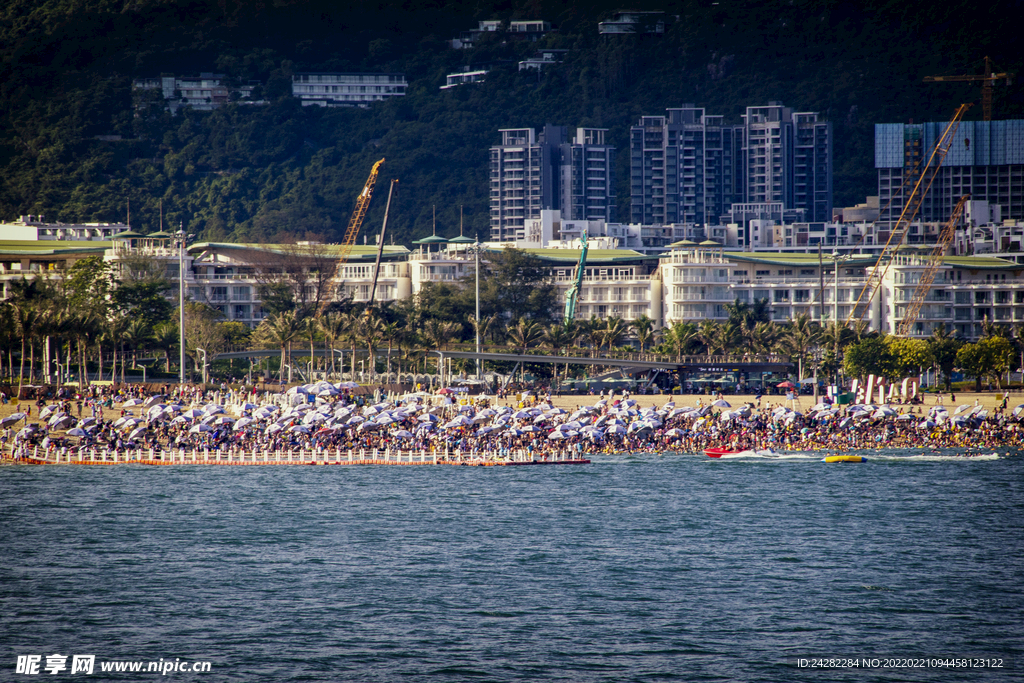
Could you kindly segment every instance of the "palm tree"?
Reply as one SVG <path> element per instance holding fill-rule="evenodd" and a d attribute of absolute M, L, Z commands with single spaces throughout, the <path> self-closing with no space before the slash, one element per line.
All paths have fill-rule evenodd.
<path fill-rule="evenodd" d="M 656 322 L 644 313 L 629 325 L 635 330 L 637 339 L 640 346 L 640 353 L 643 354 L 646 344 L 652 339 L 654 334 L 653 329 Z"/>
<path fill-rule="evenodd" d="M 620 318 L 616 317 L 611 317 L 606 320 L 604 328 L 601 331 L 601 338 L 604 345 L 608 347 L 610 353 L 613 347 L 619 345 L 628 328 L 627 323 Z"/>
<path fill-rule="evenodd" d="M 153 341 L 153 334 L 147 322 L 141 318 L 133 318 L 126 326 L 122 337 L 124 344 L 128 346 L 132 351 L 132 369 L 136 368 L 138 352 Z"/>
<path fill-rule="evenodd" d="M 116 314 L 112 317 L 107 319 L 101 330 L 100 345 L 100 375 L 102 375 L 102 345 L 104 341 L 109 342 L 112 347 L 112 381 L 116 381 L 118 359 L 121 358 L 121 381 L 124 382 L 124 336 L 130 320 L 127 315 Z"/>
<path fill-rule="evenodd" d="M 750 334 L 750 346 L 755 353 L 767 355 L 774 353 L 781 333 L 777 324 L 773 322 L 759 322 L 754 327 Z"/>
<path fill-rule="evenodd" d="M 325 338 L 326 343 L 331 356 L 331 371 L 333 375 L 336 371 L 334 349 L 337 344 L 338 339 L 343 338 L 345 331 L 345 317 L 340 313 L 332 311 L 322 316 L 318 319 L 318 325 Z"/>
<path fill-rule="evenodd" d="M 558 323 L 553 323 L 544 330 L 543 337 L 545 346 L 552 349 L 554 355 L 560 355 L 560 351 L 572 344 L 574 337 L 574 333 L 571 327 L 571 321 L 569 326 Z M 555 385 L 558 386 L 558 371 L 556 364 L 554 375 Z M 566 363 L 565 372 L 567 374 L 568 363 Z"/>
<path fill-rule="evenodd" d="M 381 335 L 388 345 L 387 350 L 387 367 L 386 371 L 390 380 L 391 368 L 391 360 L 392 350 L 396 341 L 401 337 L 402 330 L 397 322 L 382 323 L 381 330 Z"/>
<path fill-rule="evenodd" d="M 166 321 L 157 324 L 153 329 L 153 343 L 155 347 L 163 351 L 165 360 L 165 372 L 170 373 L 170 363 L 171 353 L 179 342 L 179 335 L 177 323 L 170 321 Z"/>
<path fill-rule="evenodd" d="M 807 314 L 802 314 L 795 319 L 786 335 L 786 342 L 792 354 L 797 355 L 799 379 L 803 380 L 803 363 L 810 350 L 816 346 L 820 339 L 820 330 L 817 324 L 812 322 Z"/>
<path fill-rule="evenodd" d="M 697 328 L 697 339 L 704 345 L 707 352 L 708 359 L 710 360 L 713 350 L 714 340 L 717 334 L 717 330 L 718 324 L 714 321 L 706 319 L 701 321 Z"/>
<path fill-rule="evenodd" d="M 510 339 L 519 350 L 520 354 L 525 354 L 528 348 L 540 341 L 544 334 L 544 330 L 538 323 L 521 318 L 515 326 L 509 328 L 508 334 Z"/>
<path fill-rule="evenodd" d="M 715 333 L 712 339 L 715 351 L 719 352 L 723 355 L 733 355 L 731 352 L 736 348 L 739 337 L 739 326 L 735 323 L 731 321 L 717 325 Z"/>
<path fill-rule="evenodd" d="M 298 337 L 302 330 L 302 321 L 295 310 L 289 310 L 267 318 L 262 322 L 257 330 L 257 336 L 261 341 L 279 348 L 281 352 L 279 374 L 279 379 L 283 380 L 287 354 L 293 341 Z"/>
<path fill-rule="evenodd" d="M 670 348 L 674 349 L 677 354 L 677 358 L 678 362 L 682 362 L 682 358 L 698 340 L 697 331 L 697 326 L 691 322 L 676 321 L 666 334 L 666 339 Z"/>

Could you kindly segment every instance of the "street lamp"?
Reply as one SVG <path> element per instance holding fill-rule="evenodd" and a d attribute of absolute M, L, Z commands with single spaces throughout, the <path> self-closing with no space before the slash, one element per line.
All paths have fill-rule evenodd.
<path fill-rule="evenodd" d="M 207 380 L 206 374 L 207 362 L 207 354 L 205 349 L 196 347 L 198 348 L 196 350 L 202 354 L 202 365 L 201 374 L 202 382 L 205 384 Z"/>
<path fill-rule="evenodd" d="M 332 348 L 332 350 L 340 355 L 340 364 L 342 371 L 340 374 L 340 377 L 343 378 L 344 370 L 344 351 Z M 333 358 L 332 360 L 332 368 L 333 366 Z"/>
<path fill-rule="evenodd" d="M 180 350 L 179 383 L 182 387 L 185 383 L 185 353 L 184 330 L 184 293 L 185 289 L 184 284 L 185 277 L 184 272 L 184 253 L 185 235 L 182 223 L 179 223 L 179 231 L 175 234 L 178 238 L 179 274 L 179 342 Z"/>
<path fill-rule="evenodd" d="M 844 262 L 852 257 L 849 255 L 839 255 L 837 251 L 832 251 L 832 257 L 834 268 L 834 299 L 833 303 L 834 313 L 833 321 L 834 353 L 836 368 L 834 379 L 837 395 L 839 386 L 839 336 L 840 334 L 838 316 L 839 317 L 838 293 L 839 289 L 839 273 L 840 263 Z"/>

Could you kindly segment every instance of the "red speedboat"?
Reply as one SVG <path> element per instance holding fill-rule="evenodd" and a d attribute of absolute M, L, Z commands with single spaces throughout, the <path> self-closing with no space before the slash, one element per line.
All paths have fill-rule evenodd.
<path fill-rule="evenodd" d="M 709 448 L 704 450 L 704 452 L 708 457 L 715 458 L 720 458 L 724 455 L 734 454 L 742 452 L 734 449 L 723 447 L 719 447 L 715 448 Z"/>

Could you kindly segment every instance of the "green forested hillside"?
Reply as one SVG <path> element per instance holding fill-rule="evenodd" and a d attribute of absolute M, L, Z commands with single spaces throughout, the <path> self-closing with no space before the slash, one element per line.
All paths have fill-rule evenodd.
<path fill-rule="evenodd" d="M 981 59 L 988 54 L 1002 70 L 1022 71 L 1015 33 L 1022 2 L 845 2 L 703 0 L 629 3 L 631 9 L 662 9 L 669 14 L 664 36 L 598 36 L 596 23 L 624 5 L 604 0 L 482 0 L 475 2 L 383 2 L 350 5 L 302 0 L 119 0 L 10 0 L 0 10 L 0 218 L 43 213 L 48 220 L 125 220 L 130 202 L 132 226 L 145 231 L 157 229 L 161 199 L 166 223 L 180 222 L 206 239 L 272 240 L 311 235 L 337 241 L 374 160 L 387 157 L 383 177 L 401 179 L 390 223 L 399 242 L 429 234 L 432 209 L 436 204 L 439 234 L 457 235 L 459 207 L 464 205 L 467 234 L 488 234 L 488 151 L 502 127 L 553 124 L 607 127 L 618 149 L 619 219 L 628 220 L 628 127 L 642 116 L 690 101 L 737 122 L 744 107 L 779 99 L 796 109 L 822 111 L 835 127 L 835 205 L 850 205 L 874 193 L 873 123 L 948 119 L 960 101 L 978 101 L 978 85 L 921 84 L 924 75 L 981 72 Z M 172 117 L 157 107 L 136 107 L 130 85 L 133 78 L 218 71 L 240 81 L 259 79 L 269 106 L 231 105 L 212 113 L 191 112 Z M 303 108 L 289 96 L 291 73 L 307 70 L 404 72 L 410 83 L 407 96 L 366 110 Z M 559 29 L 543 45 L 571 50 L 563 64 L 538 73 L 516 71 L 516 61 L 534 54 L 538 45 L 492 36 L 473 50 L 452 50 L 449 40 L 483 19 L 548 19 Z M 1017 85 L 996 88 L 995 118 L 1024 117 L 1024 99 Z M 468 67 L 492 68 L 486 83 L 440 91 L 445 74 Z M 363 232 L 377 231 L 383 212 L 383 201 L 375 201 Z M 100 141 L 96 136 L 121 136 L 121 141 Z"/>

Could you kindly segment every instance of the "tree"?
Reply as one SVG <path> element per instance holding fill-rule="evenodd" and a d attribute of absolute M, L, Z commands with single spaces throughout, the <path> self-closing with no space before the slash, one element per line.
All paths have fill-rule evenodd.
<path fill-rule="evenodd" d="M 211 363 L 214 356 L 222 350 L 224 345 L 224 334 L 218 323 L 222 313 L 204 304 L 193 302 L 185 302 L 185 330 L 186 352 L 200 369 L 204 382 L 207 376 L 204 362 Z"/>
<path fill-rule="evenodd" d="M 321 333 L 324 335 L 326 344 L 331 355 L 331 373 L 336 372 L 334 351 L 339 339 L 344 337 L 346 321 L 343 314 L 335 311 L 329 311 L 318 319 L 318 323 Z"/>
<path fill-rule="evenodd" d="M 610 353 L 614 346 L 618 346 L 622 338 L 626 333 L 628 327 L 627 323 L 620 318 L 616 317 L 610 317 L 605 322 L 604 328 L 601 330 L 602 344 L 607 347 Z"/>
<path fill-rule="evenodd" d="M 630 325 L 634 330 L 640 347 L 640 353 L 643 353 L 646 345 L 653 337 L 653 330 L 655 321 L 645 314 L 643 314 L 632 322 Z"/>
<path fill-rule="evenodd" d="M 944 377 L 947 391 L 951 390 L 951 375 L 957 362 L 957 354 L 963 343 L 946 330 L 945 325 L 940 322 L 935 328 L 928 342 L 934 362 L 938 366 Z"/>
<path fill-rule="evenodd" d="M 975 389 L 978 393 L 982 390 L 981 383 L 982 379 L 988 371 L 988 361 L 985 350 L 980 343 L 967 343 L 960 348 L 956 355 L 956 366 L 960 368 L 966 375 L 975 379 Z"/>
<path fill-rule="evenodd" d="M 148 326 L 152 326 L 169 318 L 174 308 L 164 295 L 172 286 L 170 282 L 162 280 L 121 283 L 111 294 L 111 303 L 113 308 L 123 315 L 142 320 Z"/>
<path fill-rule="evenodd" d="M 137 367 L 138 352 L 143 349 L 154 340 L 151 327 L 145 318 L 137 317 L 130 319 L 124 330 L 122 338 L 124 343 L 132 352 L 132 369 Z"/>
<path fill-rule="evenodd" d="M 901 377 L 906 377 L 912 375 L 919 375 L 925 367 L 929 367 L 934 361 L 931 347 L 926 340 L 903 338 L 891 336 L 885 339 L 894 360 L 894 370 Z"/>
<path fill-rule="evenodd" d="M 845 373 L 852 377 L 864 378 L 871 374 L 887 378 L 893 381 L 899 378 L 900 374 L 896 368 L 896 361 L 884 339 L 877 337 L 866 337 L 860 341 L 850 345 L 846 350 L 843 363 Z"/>
<path fill-rule="evenodd" d="M 156 348 L 163 351 L 165 360 L 165 372 L 170 373 L 171 369 L 170 361 L 172 351 L 179 345 L 179 338 L 178 325 L 172 321 L 166 321 L 158 324 L 153 328 L 153 343 Z"/>
<path fill-rule="evenodd" d="M 976 391 L 981 391 L 981 383 L 983 378 L 994 378 L 998 381 L 1000 375 L 1008 369 L 1013 358 L 1014 352 L 1012 345 L 1007 339 L 1001 336 L 991 336 L 974 343 L 965 344 L 956 354 L 956 365 L 967 375 L 974 378 Z"/>
<path fill-rule="evenodd" d="M 812 322 L 807 314 L 800 314 L 793 322 L 785 337 L 787 345 L 792 354 L 797 357 L 799 379 L 804 380 L 803 367 L 809 353 L 817 345 L 820 338 L 820 329 L 817 324 Z"/>
<path fill-rule="evenodd" d="M 519 350 L 519 354 L 525 354 L 528 348 L 532 346 L 542 339 L 544 334 L 544 330 L 538 323 L 524 319 L 520 319 L 515 326 L 510 327 L 508 334 L 510 339 Z"/>
<path fill-rule="evenodd" d="M 518 249 L 512 248 L 490 253 L 481 264 L 481 303 L 482 315 L 501 314 L 515 320 L 526 318 L 549 321 L 556 307 L 557 288 L 547 280 L 548 274 L 541 259 Z"/>
<path fill-rule="evenodd" d="M 272 346 L 281 350 L 279 373 L 279 380 L 284 381 L 284 371 L 287 360 L 287 354 L 293 341 L 299 336 L 302 326 L 302 320 L 294 309 L 264 319 L 254 334 L 255 340 Z"/>
<path fill-rule="evenodd" d="M 695 324 L 691 322 L 676 321 L 669 329 L 665 336 L 665 343 L 672 351 L 676 353 L 678 362 L 682 362 L 682 357 L 687 354 L 698 341 L 697 334 L 697 328 Z"/>
<path fill-rule="evenodd" d="M 714 348 L 714 341 L 717 334 L 717 323 L 711 320 L 705 319 L 700 322 L 697 326 L 697 339 L 704 345 L 709 361 Z"/>

